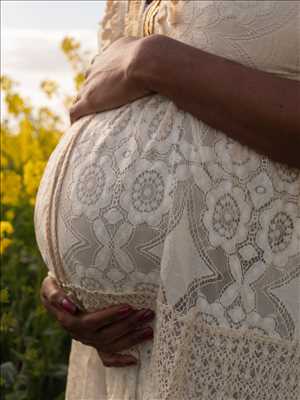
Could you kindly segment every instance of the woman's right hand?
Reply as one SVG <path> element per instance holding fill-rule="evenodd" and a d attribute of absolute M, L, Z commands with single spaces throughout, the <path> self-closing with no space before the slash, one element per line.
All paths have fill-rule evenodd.
<path fill-rule="evenodd" d="M 153 338 L 153 331 L 151 327 L 143 325 L 154 318 L 154 311 L 145 309 L 137 310 L 125 304 L 114 305 L 92 312 L 83 312 L 77 309 L 63 290 L 59 286 L 54 278 L 47 276 L 42 283 L 40 293 L 41 300 L 46 309 L 54 316 L 62 327 L 75 339 L 86 345 L 94 347 L 97 351 L 105 367 L 123 367 L 137 364 L 137 360 L 133 355 L 118 354 L 119 351 L 129 348 L 139 343 Z"/>

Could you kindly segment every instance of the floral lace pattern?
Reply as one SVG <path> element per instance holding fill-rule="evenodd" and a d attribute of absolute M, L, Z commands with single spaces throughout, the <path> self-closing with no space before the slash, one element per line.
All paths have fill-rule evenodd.
<path fill-rule="evenodd" d="M 87 367 L 85 379 L 76 369 L 89 353 L 91 365 L 96 365 L 96 354 L 86 347 L 73 344 L 68 379 L 67 400 L 199 400 L 272 400 L 299 400 L 300 274 L 300 171 L 269 160 L 182 111 L 166 98 L 156 94 L 121 107 L 80 120 L 67 131 L 49 160 L 38 194 L 35 213 L 36 234 L 39 247 L 49 270 L 82 310 L 92 311 L 113 304 L 127 302 L 138 308 L 148 307 L 157 311 L 153 325 L 155 341 L 127 350 L 140 358 L 140 366 L 123 370 Z M 176 23 L 170 23 L 170 1 L 162 0 L 157 13 L 155 31 L 244 64 L 296 80 L 300 80 L 300 62 L 297 56 L 297 42 L 299 2 L 291 1 L 179 1 L 176 7 Z M 118 29 L 113 36 L 109 33 L 116 22 L 125 18 L 126 2 L 111 1 L 104 22 L 104 48 L 122 34 Z M 100 399 L 89 394 L 99 385 L 100 375 L 106 395 Z M 82 381 L 82 392 L 76 381 Z"/>
<path fill-rule="evenodd" d="M 148 400 L 161 399 L 188 400 L 228 400 L 253 399 L 276 400 L 282 399 L 297 400 L 299 395 L 300 363 L 300 348 L 298 344 L 256 335 L 250 332 L 227 329 L 221 329 L 213 324 L 212 321 L 207 322 L 202 312 L 194 308 L 185 317 L 180 317 L 173 308 L 159 301 L 156 330 L 161 334 L 155 336 L 151 361 L 149 381 L 153 384 L 144 398 Z"/>

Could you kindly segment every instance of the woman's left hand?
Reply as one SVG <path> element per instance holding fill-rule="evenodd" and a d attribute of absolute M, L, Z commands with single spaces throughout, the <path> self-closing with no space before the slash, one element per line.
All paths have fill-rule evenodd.
<path fill-rule="evenodd" d="M 103 53 L 95 57 L 93 62 L 86 75 L 86 80 L 78 94 L 77 100 L 70 110 L 70 116 L 71 124 L 83 116 L 119 107 L 151 93 L 145 86 L 136 80 L 132 72 L 140 51 L 141 43 L 144 39 L 142 38 L 124 37 L 116 41 L 106 49 Z"/>

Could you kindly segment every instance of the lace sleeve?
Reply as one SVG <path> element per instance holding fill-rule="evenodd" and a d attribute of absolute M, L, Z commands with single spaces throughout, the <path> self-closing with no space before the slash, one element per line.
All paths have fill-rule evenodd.
<path fill-rule="evenodd" d="M 107 0 L 104 15 L 102 19 L 99 24 L 98 37 L 98 51 L 101 52 L 106 49 L 109 45 L 118 39 L 123 36 L 124 32 L 125 18 L 126 14 L 127 2 L 125 1 L 111 0 Z"/>

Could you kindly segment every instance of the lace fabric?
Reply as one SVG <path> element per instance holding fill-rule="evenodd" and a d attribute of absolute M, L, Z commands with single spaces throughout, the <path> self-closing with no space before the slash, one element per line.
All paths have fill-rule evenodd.
<path fill-rule="evenodd" d="M 152 357 L 152 363 L 149 368 L 150 374 L 149 380 L 153 385 L 144 398 L 148 400 L 160 399 L 193 400 L 225 400 L 256 399 L 273 400 L 286 399 L 295 400 L 299 398 L 300 361 L 300 349 L 298 343 L 273 339 L 267 336 L 257 335 L 248 330 L 241 330 L 219 327 L 207 322 L 201 311 L 194 306 L 186 315 L 182 316 L 171 306 L 162 301 L 158 300 L 158 312 L 156 329 L 160 334 L 155 336 Z"/>
<path fill-rule="evenodd" d="M 299 400 L 300 272 L 300 171 L 272 161 L 243 146 L 178 108 L 164 96 L 154 95 L 113 110 L 81 119 L 66 132 L 50 159 L 40 186 L 36 204 L 35 221 L 37 242 L 50 272 L 81 309 L 91 311 L 112 304 L 127 302 L 137 307 L 148 307 L 155 310 L 154 341 L 141 344 L 123 353 L 133 353 L 140 361 L 139 366 L 120 369 L 103 367 L 95 350 L 73 340 L 69 367 L 66 400 L 211 400 L 274 400 Z M 271 72 L 290 79 L 300 80 L 299 41 L 299 1 L 187 1 L 171 2 L 161 0 L 155 19 L 154 32 L 168 35 L 192 45 L 252 67 Z M 144 2 L 135 1 L 132 10 L 125 1 L 109 1 L 103 23 L 101 48 L 105 48 L 125 32 L 142 33 Z M 136 26 L 127 25 L 133 13 L 140 16 Z"/>

